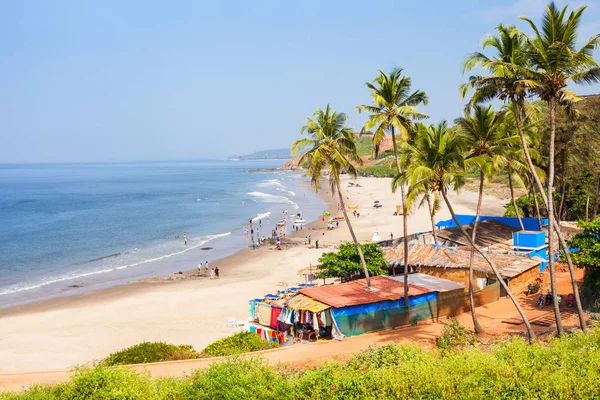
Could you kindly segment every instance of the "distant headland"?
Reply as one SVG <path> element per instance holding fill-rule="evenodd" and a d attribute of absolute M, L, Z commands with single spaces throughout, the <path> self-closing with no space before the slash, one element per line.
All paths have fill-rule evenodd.
<path fill-rule="evenodd" d="M 234 156 L 228 157 L 228 159 L 248 160 L 252 160 L 275 159 L 288 160 L 292 158 L 292 156 L 289 148 L 282 149 L 264 150 L 255 152 L 250 154 Z"/>

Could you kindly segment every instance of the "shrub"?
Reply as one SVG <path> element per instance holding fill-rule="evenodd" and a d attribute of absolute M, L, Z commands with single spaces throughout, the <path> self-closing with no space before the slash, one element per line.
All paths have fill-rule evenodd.
<path fill-rule="evenodd" d="M 147 363 L 180 360 L 200 358 L 200 354 L 194 350 L 192 346 L 188 345 L 174 345 L 161 342 L 144 342 L 137 345 L 133 346 L 112 354 L 105 358 L 101 363 L 107 366 L 125 365 L 130 364 Z"/>
<path fill-rule="evenodd" d="M 444 350 L 449 350 L 457 347 L 461 348 L 475 343 L 476 339 L 475 335 L 468 331 L 464 326 L 460 324 L 456 318 L 453 318 L 444 323 L 444 329 L 441 337 L 437 339 L 436 344 L 437 348 Z"/>
<path fill-rule="evenodd" d="M 395 176 L 396 172 L 395 168 L 391 165 L 376 165 L 370 166 L 362 167 L 358 169 L 360 173 L 367 176 L 384 177 L 391 177 Z"/>
<path fill-rule="evenodd" d="M 227 356 L 275 348 L 279 347 L 279 343 L 273 343 L 263 340 L 261 337 L 254 333 L 244 331 L 216 341 L 207 346 L 202 352 L 202 355 L 206 357 Z"/>

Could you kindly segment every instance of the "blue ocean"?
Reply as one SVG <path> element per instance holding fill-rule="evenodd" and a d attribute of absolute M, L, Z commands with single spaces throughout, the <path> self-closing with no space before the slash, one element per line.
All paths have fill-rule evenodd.
<path fill-rule="evenodd" d="M 315 219 L 325 208 L 325 202 L 316 196 L 307 179 L 298 173 L 281 171 L 247 172 L 256 169 L 270 169 L 281 165 L 281 160 L 239 161 L 212 161 L 72 164 L 0 165 L 0 308 L 123 283 L 149 276 L 160 275 L 193 269 L 200 262 L 221 258 L 249 245 L 243 231 L 249 219 L 262 220 L 266 236 L 285 210 L 301 214 L 308 221 Z M 184 232 L 188 241 L 187 246 L 183 240 Z"/>

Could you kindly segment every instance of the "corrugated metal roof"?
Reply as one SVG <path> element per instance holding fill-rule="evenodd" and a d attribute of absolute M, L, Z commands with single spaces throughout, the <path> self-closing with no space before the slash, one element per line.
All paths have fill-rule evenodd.
<path fill-rule="evenodd" d="M 409 250 L 409 258 L 408 263 L 412 266 L 424 266 L 444 268 L 468 268 L 469 262 L 470 250 L 458 247 L 450 248 L 438 245 L 411 244 Z M 485 253 L 494 263 L 503 277 L 510 278 L 539 265 L 540 261 L 523 256 L 504 254 Z M 385 258 L 390 264 L 395 263 L 399 266 L 403 264 L 404 251 L 403 246 L 399 246 L 391 249 L 384 249 Z M 494 274 L 487 261 L 476 251 L 473 260 L 473 270 L 487 274 Z"/>
<path fill-rule="evenodd" d="M 372 291 L 367 290 L 366 279 L 362 279 L 340 284 L 315 287 L 303 289 L 300 293 L 335 308 L 338 308 L 355 305 L 375 303 L 390 300 L 397 300 L 404 297 L 404 292 L 403 283 L 401 283 L 383 276 L 371 277 L 371 281 Z M 412 285 L 409 285 L 409 296 L 414 296 L 432 292 L 433 290 Z"/>
<path fill-rule="evenodd" d="M 513 236 L 513 233 L 520 230 L 509 225 L 493 220 L 485 220 L 478 223 L 476 240 L 475 244 L 481 247 L 486 247 L 512 240 Z M 464 246 L 468 246 L 469 244 L 458 227 L 453 228 L 448 228 L 437 231 L 437 235 L 441 238 L 447 239 Z M 464 228 L 470 236 L 472 235 L 473 225 L 465 225 Z"/>
<path fill-rule="evenodd" d="M 408 282 L 409 284 L 429 289 L 436 291 L 442 292 L 460 289 L 464 289 L 465 286 L 450 280 L 437 277 L 421 273 L 408 273 Z M 404 280 L 403 275 L 399 275 L 395 276 L 388 276 L 387 279 L 392 279 L 399 282 L 403 284 Z"/>

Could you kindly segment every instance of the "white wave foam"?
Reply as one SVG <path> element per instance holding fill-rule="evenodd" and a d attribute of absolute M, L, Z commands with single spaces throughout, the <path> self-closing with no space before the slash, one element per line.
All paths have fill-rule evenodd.
<path fill-rule="evenodd" d="M 276 187 L 285 188 L 285 186 L 277 179 L 270 179 L 268 180 L 267 180 L 257 184 L 256 186 L 259 187 Z"/>
<path fill-rule="evenodd" d="M 283 192 L 288 194 L 292 196 L 296 196 L 295 192 L 288 190 L 284 188 L 277 188 L 277 191 Z"/>
<path fill-rule="evenodd" d="M 148 263 L 171 257 L 177 255 L 182 254 L 188 251 L 199 247 L 214 239 L 227 236 L 231 234 L 231 232 L 227 232 L 225 233 L 200 237 L 199 242 L 187 247 L 183 250 L 157 257 L 119 266 L 101 270 L 80 273 L 76 272 L 54 279 L 44 281 L 34 285 L 26 286 L 18 285 L 12 286 L 0 291 L 0 296 L 36 289 L 56 283 L 102 274 Z M 195 239 L 190 239 L 189 243 L 195 242 Z M 136 248 L 135 250 L 140 250 Z"/>
<path fill-rule="evenodd" d="M 268 203 L 284 203 L 294 205 L 298 206 L 293 201 L 288 198 L 284 196 L 274 195 L 261 192 L 253 191 L 255 192 L 249 192 L 248 195 L 258 198 L 263 202 Z"/>
<path fill-rule="evenodd" d="M 264 219 L 265 218 L 269 218 L 271 214 L 271 212 L 267 212 L 265 213 L 257 214 L 257 216 L 252 219 L 253 222 Z"/>

